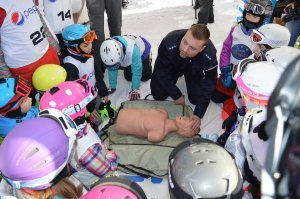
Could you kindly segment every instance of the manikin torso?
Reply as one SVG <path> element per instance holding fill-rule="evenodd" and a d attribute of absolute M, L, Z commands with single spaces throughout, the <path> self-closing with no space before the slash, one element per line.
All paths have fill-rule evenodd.
<path fill-rule="evenodd" d="M 168 133 L 176 131 L 181 135 L 185 137 L 192 137 L 196 132 L 189 131 L 190 128 L 191 118 L 185 117 L 177 116 L 175 120 L 169 119 L 167 111 L 164 109 L 135 109 L 125 108 L 120 111 L 117 118 L 116 125 L 116 130 L 119 134 L 140 136 L 141 137 L 146 137 L 149 141 L 154 142 L 158 142 L 163 140 Z M 186 131 L 181 131 L 180 129 L 188 130 Z"/>

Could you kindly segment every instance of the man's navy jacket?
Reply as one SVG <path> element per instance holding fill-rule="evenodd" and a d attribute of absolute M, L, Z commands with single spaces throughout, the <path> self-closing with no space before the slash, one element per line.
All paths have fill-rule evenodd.
<path fill-rule="evenodd" d="M 158 55 L 155 64 L 153 74 L 154 79 L 156 79 L 174 100 L 178 99 L 182 94 L 176 84 L 177 78 L 185 74 L 185 78 L 188 79 L 197 84 L 197 86 L 193 86 L 193 88 L 187 88 L 191 91 L 187 94 L 196 96 L 197 100 L 195 109 L 194 114 L 201 118 L 203 117 L 205 113 L 211 97 L 214 90 L 216 86 L 217 78 L 217 66 L 218 64 L 216 56 L 216 49 L 210 39 L 207 44 L 205 49 L 193 58 L 181 58 L 179 54 L 179 47 L 181 40 L 187 31 L 187 29 L 183 30 L 176 30 L 171 32 L 164 38 L 159 47 L 158 51 Z M 189 100 L 191 97 L 189 95 Z"/>

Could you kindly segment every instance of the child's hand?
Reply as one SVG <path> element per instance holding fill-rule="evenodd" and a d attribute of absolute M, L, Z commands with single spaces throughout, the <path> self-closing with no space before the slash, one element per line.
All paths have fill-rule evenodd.
<path fill-rule="evenodd" d="M 140 91 L 139 89 L 136 89 L 132 90 L 129 94 L 129 99 L 130 101 L 137 100 L 141 98 Z"/>
<path fill-rule="evenodd" d="M 26 113 L 31 109 L 32 105 L 32 98 L 28 97 L 23 101 L 23 102 L 20 107 L 21 109 L 21 113 Z"/>
<path fill-rule="evenodd" d="M 221 72 L 220 76 L 222 83 L 223 86 L 227 88 L 231 88 L 233 84 L 232 73 L 231 66 L 229 65 L 227 66 L 225 66 L 221 67 Z"/>
<path fill-rule="evenodd" d="M 113 151 L 109 151 L 107 150 L 106 158 L 110 161 L 108 162 L 115 162 L 117 160 L 117 156 L 115 152 Z"/>

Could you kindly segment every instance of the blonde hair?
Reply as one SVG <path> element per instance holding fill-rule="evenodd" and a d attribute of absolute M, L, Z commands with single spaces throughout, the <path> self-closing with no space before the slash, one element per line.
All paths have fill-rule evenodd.
<path fill-rule="evenodd" d="M 60 196 L 64 198 L 65 199 L 78 199 L 82 196 L 83 192 L 83 184 L 81 183 L 77 186 L 74 185 L 69 178 L 70 177 L 66 177 L 62 179 L 57 183 L 49 188 L 48 188 L 44 190 L 31 190 L 30 192 L 25 190 L 21 190 L 24 196 L 24 198 L 45 199 L 53 199 L 55 195 L 56 196 Z M 67 166 L 67 170 L 71 170 L 69 166 Z"/>

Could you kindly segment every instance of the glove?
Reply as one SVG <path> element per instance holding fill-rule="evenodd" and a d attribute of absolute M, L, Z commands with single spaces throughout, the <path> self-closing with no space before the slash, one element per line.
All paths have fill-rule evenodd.
<path fill-rule="evenodd" d="M 102 122 L 102 118 L 101 120 L 100 114 L 99 116 L 97 112 L 95 113 L 88 113 L 87 117 L 86 119 L 88 123 L 90 123 L 91 126 L 95 132 L 98 132 L 99 131 L 98 127 Z"/>
<path fill-rule="evenodd" d="M 221 68 L 221 74 L 220 74 L 222 85 L 226 88 L 234 88 L 235 84 L 235 83 L 232 78 L 232 69 L 231 65 L 226 66 L 222 67 Z"/>
<path fill-rule="evenodd" d="M 238 120 L 240 116 L 244 116 L 245 114 L 245 107 L 244 107 L 237 109 L 238 110 L 232 112 L 232 113 L 228 118 L 224 120 L 222 124 L 222 128 L 227 130 L 231 130 L 231 129 L 233 126 Z"/>
<path fill-rule="evenodd" d="M 102 121 L 105 117 L 109 118 L 113 118 L 115 114 L 115 112 L 116 112 L 114 107 L 111 106 L 111 102 L 110 100 L 106 102 L 101 102 L 99 108 L 98 112 L 100 115 L 102 119 Z"/>
<path fill-rule="evenodd" d="M 113 94 L 116 90 L 116 88 L 108 88 L 108 92 L 109 94 Z"/>
<path fill-rule="evenodd" d="M 222 129 L 225 129 L 229 131 L 235 123 L 237 121 L 238 113 L 237 111 L 233 111 L 231 115 L 226 119 L 223 121 L 222 125 Z"/>
<path fill-rule="evenodd" d="M 140 90 L 138 89 L 134 89 L 136 90 L 132 90 L 129 94 L 129 97 L 130 101 L 137 100 L 141 98 L 140 95 Z"/>
<path fill-rule="evenodd" d="M 253 129 L 254 134 L 255 133 L 258 133 L 258 137 L 264 141 L 268 140 L 269 137 L 268 136 L 265 130 L 265 125 L 266 121 L 263 121 L 263 122 Z"/>

